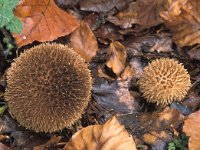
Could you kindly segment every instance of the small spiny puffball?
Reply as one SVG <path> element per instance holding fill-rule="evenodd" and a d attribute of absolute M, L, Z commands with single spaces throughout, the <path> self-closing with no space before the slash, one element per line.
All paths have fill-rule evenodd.
<path fill-rule="evenodd" d="M 82 58 L 72 49 L 61 44 L 43 44 L 33 47 L 22 54 L 12 64 L 7 73 L 7 87 L 5 95 L 5 99 L 8 103 L 9 109 L 12 115 L 20 124 L 28 129 L 38 132 L 53 132 L 64 128 L 70 125 L 80 118 L 90 99 L 92 84 L 92 79 L 88 66 Z"/>
<path fill-rule="evenodd" d="M 144 69 L 142 74 L 139 80 L 139 86 L 140 90 L 143 94 L 143 97 L 146 98 L 148 102 L 150 102 L 160 104 L 169 104 L 173 102 L 174 101 L 181 101 L 186 95 L 191 85 L 190 77 L 187 71 L 182 64 L 178 63 L 176 60 L 167 58 L 160 58 L 162 59 L 157 59 L 148 64 Z"/>

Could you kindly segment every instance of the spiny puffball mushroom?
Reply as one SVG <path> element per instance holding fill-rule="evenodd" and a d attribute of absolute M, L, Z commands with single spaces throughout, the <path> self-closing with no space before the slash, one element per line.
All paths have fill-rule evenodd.
<path fill-rule="evenodd" d="M 184 66 L 177 61 L 173 59 L 165 58 L 160 58 L 162 59 L 157 59 L 153 61 L 147 66 L 145 67 L 143 72 L 139 80 L 139 86 L 140 90 L 143 94 L 144 98 L 146 98 L 148 102 L 150 102 L 160 104 L 169 104 L 173 102 L 174 101 L 181 101 L 186 95 L 191 85 L 190 77 L 186 69 L 184 69 Z"/>
<path fill-rule="evenodd" d="M 92 84 L 92 79 L 88 66 L 82 58 L 72 49 L 66 46 L 59 44 L 42 44 L 29 49 L 18 57 L 7 72 L 7 87 L 5 95 L 5 98 L 8 103 L 9 109 L 12 115 L 20 124 L 28 129 L 38 132 L 54 132 L 70 125 L 80 118 L 90 99 Z"/>

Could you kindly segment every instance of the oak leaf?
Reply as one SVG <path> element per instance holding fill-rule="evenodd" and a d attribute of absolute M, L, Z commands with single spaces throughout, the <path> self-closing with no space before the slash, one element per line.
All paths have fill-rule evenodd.
<path fill-rule="evenodd" d="M 97 149 L 106 150 L 136 150 L 136 146 L 134 141 L 131 135 L 129 135 L 127 131 L 124 128 L 124 126 L 120 125 L 116 117 L 114 117 L 109 120 L 103 125 L 95 125 L 87 127 L 82 129 L 76 133 L 65 147 L 64 150 L 99 150 Z"/>
<path fill-rule="evenodd" d="M 106 64 L 109 68 L 112 68 L 113 72 L 117 75 L 119 76 L 124 69 L 125 68 L 126 60 L 126 49 L 120 42 L 116 41 L 114 42 L 112 42 L 109 47 L 108 51 L 107 55 L 108 53 L 108 58 Z"/>
<path fill-rule="evenodd" d="M 99 50 L 98 48 L 98 44 L 95 36 L 92 31 L 88 25 L 88 24 L 83 21 L 80 24 L 79 28 L 74 32 L 71 34 L 70 39 L 71 43 L 71 47 L 80 55 L 87 61 L 91 61 L 92 58 L 96 55 Z"/>
<path fill-rule="evenodd" d="M 160 14 L 160 16 L 164 19 L 165 23 L 165 24 L 172 32 L 172 36 L 174 40 L 178 45 L 183 46 L 187 46 L 192 45 L 198 43 L 200 43 L 200 17 L 199 19 L 200 13 L 199 11 L 200 7 L 200 1 L 198 0 L 178 0 L 174 1 L 168 0 L 168 5 L 167 11 L 162 11 Z"/>
<path fill-rule="evenodd" d="M 189 115 L 189 117 L 185 120 L 183 128 L 183 132 L 185 132 L 187 136 L 191 137 L 189 139 L 189 149 L 192 150 L 199 150 L 200 148 L 200 133 L 199 135 L 200 131 L 200 125 L 199 127 L 200 121 L 200 110 L 196 112 Z"/>
<path fill-rule="evenodd" d="M 61 36 L 63 36 L 69 34 L 75 30 L 79 25 L 78 21 L 71 15 L 62 10 L 55 4 L 54 0 L 21 0 L 14 12 L 16 16 L 22 20 L 23 24 L 23 30 L 21 34 L 17 34 L 13 33 L 13 35 L 15 38 L 18 47 L 31 43 L 34 41 L 38 41 L 42 42 L 47 41 L 51 41 Z"/>

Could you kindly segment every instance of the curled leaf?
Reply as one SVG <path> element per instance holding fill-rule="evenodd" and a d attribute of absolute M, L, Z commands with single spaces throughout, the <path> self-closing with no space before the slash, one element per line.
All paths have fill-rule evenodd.
<path fill-rule="evenodd" d="M 174 1 L 168 0 L 168 6 L 167 11 L 164 11 L 160 13 L 161 17 L 164 19 L 165 23 L 166 26 L 172 31 L 172 35 L 174 40 L 178 45 L 183 46 L 192 45 L 198 43 L 200 43 L 200 17 L 199 19 L 200 11 L 199 13 L 200 5 L 200 1 L 198 0 L 178 0 Z"/>
<path fill-rule="evenodd" d="M 65 147 L 64 150 L 95 150 L 99 149 L 104 150 L 136 150 L 135 142 L 134 141 L 131 135 L 129 135 L 127 131 L 124 128 L 124 126 L 120 125 L 116 117 L 113 117 L 113 118 L 109 120 L 103 125 L 95 125 L 87 127 L 82 129 L 76 133 Z"/>
<path fill-rule="evenodd" d="M 81 22 L 80 26 L 75 32 L 74 31 L 70 37 L 71 45 L 73 49 L 87 61 L 91 61 L 91 60 L 97 53 L 99 49 L 98 48 L 98 44 L 95 36 L 90 28 L 87 23 L 83 22 Z"/>
<path fill-rule="evenodd" d="M 23 30 L 21 34 L 17 34 L 13 33 L 13 35 L 15 38 L 18 47 L 31 43 L 34 41 L 38 41 L 42 42 L 47 41 L 51 41 L 61 36 L 63 36 L 69 34 L 75 30 L 78 26 L 79 24 L 77 20 L 71 15 L 62 10 L 55 4 L 54 0 L 42 0 L 44 1 L 36 0 L 22 0 L 16 8 L 14 12 L 16 16 L 22 20 L 23 24 Z"/>
<path fill-rule="evenodd" d="M 133 26 L 131 25 L 137 23 L 137 14 L 135 10 L 135 2 L 133 2 L 129 4 L 128 8 L 121 12 L 120 12 L 115 16 L 108 16 L 108 20 L 118 26 L 121 26 L 123 28 L 129 28 Z"/>
<path fill-rule="evenodd" d="M 200 127 L 199 125 L 200 123 L 200 110 L 196 112 L 189 115 L 190 116 L 186 119 L 184 123 L 183 130 L 186 134 L 186 135 L 190 137 L 189 140 L 189 149 L 192 150 L 199 150 L 200 148 L 200 133 L 199 135 L 200 131 Z"/>
<path fill-rule="evenodd" d="M 108 59 L 106 64 L 110 69 L 111 67 L 113 71 L 116 75 L 120 75 L 120 73 L 124 70 L 126 62 L 126 50 L 125 48 L 120 42 L 116 41 L 114 42 L 112 42 L 109 47 L 108 52 Z"/>

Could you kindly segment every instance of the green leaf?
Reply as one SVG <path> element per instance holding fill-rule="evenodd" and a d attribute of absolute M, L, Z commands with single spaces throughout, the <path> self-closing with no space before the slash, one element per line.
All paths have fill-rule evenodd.
<path fill-rule="evenodd" d="M 19 34 L 22 32 L 23 28 L 22 22 L 16 17 L 14 16 L 6 26 L 6 29 L 10 30 L 11 32 L 15 32 Z"/>
<path fill-rule="evenodd" d="M 1 9 L 13 10 L 13 8 L 15 8 L 19 1 L 20 0 L 0 0 L 0 9 L 3 8 Z"/>
<path fill-rule="evenodd" d="M 0 7 L 0 28 L 6 25 L 13 17 L 14 16 L 12 10 L 1 9 Z"/>

